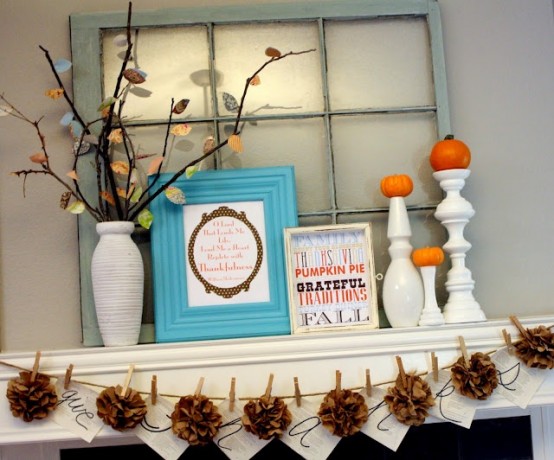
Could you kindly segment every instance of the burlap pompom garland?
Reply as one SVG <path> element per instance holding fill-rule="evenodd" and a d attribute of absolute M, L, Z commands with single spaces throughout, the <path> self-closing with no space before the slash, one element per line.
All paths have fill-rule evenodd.
<path fill-rule="evenodd" d="M 356 392 L 345 389 L 333 389 L 325 395 L 319 409 L 318 414 L 324 427 L 334 435 L 341 437 L 346 437 L 357 433 L 368 419 L 368 408 L 362 395 Z"/>
<path fill-rule="evenodd" d="M 11 411 L 14 417 L 19 417 L 26 422 L 30 422 L 36 419 L 44 419 L 56 407 L 58 400 L 54 385 L 50 384 L 50 377 L 39 373 L 35 374 L 34 381 L 32 378 L 32 372 L 26 371 L 19 372 L 19 377 L 9 381 L 6 394 L 8 399 Z"/>
<path fill-rule="evenodd" d="M 185 440 L 191 445 L 205 445 L 212 441 L 216 435 L 222 423 L 222 417 L 217 408 L 210 399 L 201 394 L 181 397 L 179 401 L 175 404 L 175 408 L 171 416 L 172 424 L 172 431 L 180 438 Z"/>
<path fill-rule="evenodd" d="M 451 372 L 452 381 L 457 391 L 463 395 L 472 399 L 485 400 L 490 396 L 498 385 L 498 377 L 496 367 L 489 356 L 481 352 L 477 352 L 472 355 L 467 364 L 465 357 L 460 357 L 452 367 Z"/>
<path fill-rule="evenodd" d="M 434 405 L 435 403 L 431 390 L 428 384 L 418 376 L 411 374 L 406 374 L 404 378 L 399 374 L 395 382 L 395 386 L 389 387 L 384 399 L 388 406 L 391 413 L 395 416 L 397 420 L 406 425 L 413 426 L 419 426 L 423 424 L 428 415 L 428 409 Z"/>
<path fill-rule="evenodd" d="M 97 414 L 104 423 L 109 426 L 118 431 L 124 431 L 135 427 L 142 422 L 146 414 L 147 410 L 146 404 L 138 392 L 129 388 L 122 396 L 122 387 L 118 385 L 115 387 L 111 386 L 102 391 L 96 400 Z"/>
<path fill-rule="evenodd" d="M 284 400 L 278 397 L 270 396 L 262 396 L 256 400 L 250 400 L 244 407 L 244 414 L 242 417 L 242 422 L 246 431 L 255 435 L 262 440 L 267 440 L 281 437 L 292 420 L 292 416 Z"/>
<path fill-rule="evenodd" d="M 522 339 L 514 343 L 515 354 L 530 368 L 550 369 L 554 369 L 554 334 L 546 327 L 542 325 L 532 329 L 526 329 Z"/>

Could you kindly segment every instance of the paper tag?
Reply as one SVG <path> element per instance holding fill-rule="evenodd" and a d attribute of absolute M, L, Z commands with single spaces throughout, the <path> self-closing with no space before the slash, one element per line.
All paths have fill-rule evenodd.
<path fill-rule="evenodd" d="M 174 410 L 175 404 L 164 398 L 158 396 L 154 406 L 149 396 L 145 401 L 147 408 L 147 414 L 141 423 L 131 431 L 143 441 L 163 458 L 166 460 L 177 460 L 189 446 L 187 442 L 175 435 L 172 431 L 172 426 L 171 415 Z"/>
<path fill-rule="evenodd" d="M 327 458 L 341 439 L 333 435 L 323 426 L 320 419 L 317 414 L 319 409 L 319 405 L 305 398 L 301 398 L 301 407 L 298 407 L 294 399 L 287 405 L 292 415 L 292 421 L 287 431 L 280 440 L 306 459 L 309 460 L 318 460 Z"/>
<path fill-rule="evenodd" d="M 369 418 L 360 431 L 393 451 L 397 450 L 409 429 L 409 426 L 401 423 L 390 413 L 387 405 L 384 400 L 387 391 L 378 387 L 372 387 L 372 394 L 370 398 L 364 390 L 360 391 L 366 400 L 369 410 Z"/>
<path fill-rule="evenodd" d="M 439 370 L 437 383 L 435 382 L 432 373 L 428 374 L 425 379 L 429 385 L 435 400 L 435 405 L 428 410 L 429 414 L 440 419 L 463 427 L 469 429 L 475 416 L 476 408 L 477 410 L 478 401 L 464 396 L 456 391 L 451 379 L 451 372 L 446 370 Z"/>
<path fill-rule="evenodd" d="M 214 443 L 218 446 L 223 453 L 232 460 L 247 460 L 251 458 L 270 442 L 270 440 L 261 440 L 256 435 L 246 432 L 242 424 L 241 419 L 243 413 L 236 403 L 233 411 L 229 411 L 229 400 L 225 400 L 217 407 L 222 417 L 222 424 L 217 435 L 214 439 Z"/>
<path fill-rule="evenodd" d="M 545 379 L 547 374 L 544 370 L 528 367 L 516 356 L 510 355 L 506 347 L 499 350 L 492 355 L 491 359 L 497 368 L 499 384 L 495 391 L 513 403 L 522 408 L 526 408 L 529 403 Z"/>
<path fill-rule="evenodd" d="M 97 411 L 96 402 L 98 394 L 90 388 L 78 383 L 70 383 L 67 390 L 64 387 L 64 379 L 58 379 L 56 386 L 56 392 L 58 396 L 58 404 L 52 416 L 53 421 L 88 442 L 91 442 L 103 427 L 105 423 L 96 415 Z"/>

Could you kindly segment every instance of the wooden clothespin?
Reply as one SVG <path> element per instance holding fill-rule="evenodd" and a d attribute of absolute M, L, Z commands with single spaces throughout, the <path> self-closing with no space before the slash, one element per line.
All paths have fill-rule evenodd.
<path fill-rule="evenodd" d="M 341 372 L 338 370 L 336 370 L 336 390 L 337 392 L 341 392 L 342 391 L 341 386 Z"/>
<path fill-rule="evenodd" d="M 513 345 L 510 332 L 509 334 L 506 329 L 503 329 L 502 332 L 505 343 L 507 347 L 507 350 L 510 355 L 513 354 Z"/>
<path fill-rule="evenodd" d="M 41 352 L 39 351 L 37 351 L 35 357 L 35 359 L 31 375 L 31 382 L 34 382 L 38 373 L 39 369 L 39 365 L 41 356 Z"/>
<path fill-rule="evenodd" d="M 229 397 L 229 409 L 232 413 L 234 410 L 235 401 L 236 397 L 235 390 L 236 382 L 236 378 L 232 376 Z"/>
<path fill-rule="evenodd" d="M 128 372 L 125 381 L 124 385 L 121 390 L 120 395 L 121 397 L 125 397 L 126 394 L 131 381 L 132 375 L 134 371 L 134 364 L 130 364 Z"/>
<path fill-rule="evenodd" d="M 526 339 L 529 340 L 530 338 L 528 332 L 521 323 L 515 315 L 510 315 L 509 318 L 519 331 L 522 336 Z"/>
<path fill-rule="evenodd" d="M 295 397 L 296 403 L 298 407 L 301 407 L 301 394 L 299 386 L 298 377 L 294 377 L 294 381 Z"/>
<path fill-rule="evenodd" d="M 269 376 L 268 385 L 267 383 L 266 391 L 264 396 L 268 399 L 271 395 L 272 385 L 274 377 L 275 376 L 271 373 Z"/>
<path fill-rule="evenodd" d="M 459 342 L 463 358 L 466 365 L 469 369 L 470 364 L 470 360 L 468 352 L 466 346 L 464 338 L 461 336 L 459 336 Z"/>
<path fill-rule="evenodd" d="M 158 392 L 157 387 L 157 376 L 153 374 L 151 381 L 151 403 L 152 405 L 156 405 L 157 401 L 157 396 Z"/>
<path fill-rule="evenodd" d="M 70 384 L 72 376 L 73 366 L 74 368 L 73 364 L 70 364 L 66 370 L 66 371 L 64 379 L 64 384 L 63 386 L 64 390 L 67 390 Z"/>
<path fill-rule="evenodd" d="M 200 378 L 195 391 L 194 396 L 198 397 L 201 393 L 202 388 L 204 383 L 204 377 L 200 377 Z"/>
<path fill-rule="evenodd" d="M 439 375 L 438 358 L 435 354 L 435 352 L 432 352 L 431 355 L 432 370 L 433 374 L 433 378 L 435 382 L 438 382 Z"/>
<path fill-rule="evenodd" d="M 396 359 L 398 367 L 402 382 L 403 386 L 407 389 L 408 386 L 407 379 L 403 365 L 402 360 L 400 356 L 396 356 Z"/>
<path fill-rule="evenodd" d="M 371 382 L 370 371 L 371 370 L 367 369 L 365 371 L 365 387 L 367 396 L 369 396 L 370 397 L 372 393 L 372 387 Z"/>

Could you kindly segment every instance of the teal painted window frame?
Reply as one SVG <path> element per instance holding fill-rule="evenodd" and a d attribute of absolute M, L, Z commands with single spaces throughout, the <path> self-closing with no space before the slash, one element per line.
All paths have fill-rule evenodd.
<path fill-rule="evenodd" d="M 410 113 L 425 111 L 435 113 L 438 137 L 442 138 L 451 132 L 446 82 L 446 76 L 439 7 L 436 0 L 345 0 L 341 1 L 209 7 L 196 7 L 173 9 L 133 11 L 133 27 L 146 27 L 201 24 L 245 24 L 264 21 L 289 21 L 316 20 L 321 25 L 327 19 L 349 20 L 385 17 L 424 17 L 427 21 L 430 39 L 435 105 L 427 107 L 408 107 L 394 110 Z M 102 98 L 101 30 L 126 27 L 127 11 L 120 12 L 75 14 L 70 17 L 73 60 L 73 82 L 76 106 L 86 119 L 94 119 L 99 102 Z M 79 225 L 82 327 L 84 346 L 94 346 L 102 344 L 96 320 L 90 276 L 90 263 L 93 251 L 98 239 L 93 219 L 87 216 L 79 216 Z M 140 342 L 154 342 L 154 324 L 143 324 Z M 95 191 L 94 177 L 80 179 L 82 190 Z M 332 113 L 327 103 L 325 111 L 318 115 L 324 117 L 329 134 L 329 120 Z M 230 119 L 214 117 L 214 124 Z M 381 212 L 385 210 L 373 208 L 364 212 Z M 374 113 L 391 113 L 386 108 Z M 424 205 L 416 209 L 426 209 L 433 205 Z M 332 210 L 333 222 L 336 222 L 336 213 Z M 334 183 L 332 176 L 329 183 Z"/>

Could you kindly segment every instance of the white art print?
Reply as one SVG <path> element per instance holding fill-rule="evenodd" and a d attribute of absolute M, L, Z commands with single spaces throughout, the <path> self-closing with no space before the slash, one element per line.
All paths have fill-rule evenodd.
<path fill-rule="evenodd" d="M 349 224 L 345 225 L 306 227 L 285 229 L 285 238 L 288 278 L 289 299 L 293 332 L 298 333 L 356 327 L 374 328 L 378 326 L 378 320 L 373 258 L 371 243 L 371 228 L 369 224 Z"/>
<path fill-rule="evenodd" d="M 186 274 L 188 295 L 188 303 L 190 307 L 268 302 L 270 289 L 267 259 L 264 205 L 262 201 L 236 202 L 221 204 L 201 204 L 185 205 L 183 214 L 185 239 Z"/>

